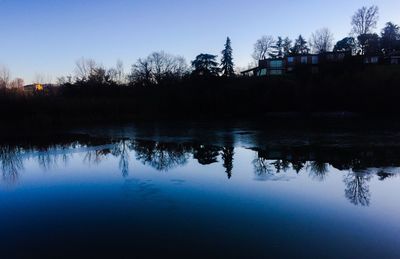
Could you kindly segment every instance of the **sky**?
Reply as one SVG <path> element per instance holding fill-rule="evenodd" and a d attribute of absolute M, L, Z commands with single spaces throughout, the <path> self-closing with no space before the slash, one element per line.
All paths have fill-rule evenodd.
<path fill-rule="evenodd" d="M 172 54 L 184 56 L 189 63 L 200 53 L 220 54 L 227 36 L 231 37 L 236 67 L 246 67 L 252 60 L 251 56 L 255 41 L 263 35 L 284 36 L 295 38 L 301 33 L 308 40 L 313 32 L 323 27 L 329 27 L 337 41 L 348 35 L 351 29 L 351 17 L 360 6 L 378 5 L 380 9 L 380 18 L 377 33 L 388 20 L 400 25 L 400 0 L 337 0 L 333 1 L 319 0 L 283 0 L 279 1 L 257 0 L 111 0 L 0 0 L 0 64 L 9 68 L 13 77 L 23 77 L 27 83 L 33 82 L 40 75 L 48 81 L 55 81 L 58 76 L 73 74 L 76 61 L 82 57 L 92 58 L 106 67 L 114 66 L 118 59 L 123 60 L 126 72 L 138 58 L 145 57 L 152 52 L 162 50 Z"/>

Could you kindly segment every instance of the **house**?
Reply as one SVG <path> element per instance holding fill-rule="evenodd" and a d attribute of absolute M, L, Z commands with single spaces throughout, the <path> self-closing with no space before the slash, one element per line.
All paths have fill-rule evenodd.
<path fill-rule="evenodd" d="M 51 84 L 43 84 L 37 83 L 35 84 L 25 85 L 24 87 L 24 91 L 29 93 L 33 93 L 35 92 L 37 93 L 42 92 L 48 90 L 53 87 L 55 86 Z"/>
<path fill-rule="evenodd" d="M 318 73 L 321 65 L 335 63 L 343 63 L 347 59 L 351 57 L 351 52 L 328 52 L 321 54 L 312 54 L 294 55 L 283 58 L 272 58 L 259 61 L 258 67 L 252 68 L 245 71 L 241 72 L 242 75 L 249 76 L 268 76 L 281 75 L 293 72 L 300 68 L 308 70 L 311 73 Z"/>
<path fill-rule="evenodd" d="M 288 74 L 297 71 L 307 72 L 314 74 L 319 73 L 321 69 L 328 66 L 344 64 L 376 65 L 377 64 L 388 64 L 393 65 L 400 64 L 400 52 L 398 51 L 385 56 L 377 54 L 371 55 L 355 55 L 354 57 L 350 51 L 348 52 L 328 52 L 320 54 L 311 54 L 295 55 L 282 58 L 271 58 L 259 61 L 258 67 L 252 68 L 240 73 L 245 76 L 270 76 Z"/>

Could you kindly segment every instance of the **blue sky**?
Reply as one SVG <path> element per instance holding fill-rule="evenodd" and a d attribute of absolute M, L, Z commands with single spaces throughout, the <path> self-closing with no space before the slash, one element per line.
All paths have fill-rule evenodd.
<path fill-rule="evenodd" d="M 142 0 L 18 0 L 0 0 L 0 30 L 2 34 L 0 42 L 0 64 L 8 66 L 14 77 L 22 77 L 28 82 L 34 80 L 36 74 L 41 74 L 54 80 L 59 76 L 73 73 L 75 61 L 82 57 L 92 58 L 106 66 L 113 66 L 118 58 L 124 62 L 126 71 L 138 58 L 146 56 L 153 51 L 162 50 L 170 53 L 184 56 L 188 62 L 201 52 L 219 54 L 228 35 L 232 38 L 236 66 L 245 67 L 250 62 L 254 42 L 262 35 L 287 36 L 294 38 L 301 33 L 308 39 L 313 31 L 322 27 L 329 27 L 335 36 L 336 41 L 349 34 L 351 15 L 361 6 L 374 4 L 380 6 L 380 16 L 379 31 L 388 20 L 400 24 L 400 0 L 338 0 L 334 1 L 316 0 L 283 0 L 279 1 L 261 0 L 244 1 L 234 0 Z"/>

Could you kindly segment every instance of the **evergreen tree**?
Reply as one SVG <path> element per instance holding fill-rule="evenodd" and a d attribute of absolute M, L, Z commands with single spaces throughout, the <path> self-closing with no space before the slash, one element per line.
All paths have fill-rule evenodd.
<path fill-rule="evenodd" d="M 338 41 L 334 47 L 333 51 L 335 52 L 344 51 L 349 51 L 354 52 L 354 51 L 356 48 L 356 40 L 352 37 L 346 37 L 339 41 Z"/>
<path fill-rule="evenodd" d="M 292 49 L 292 54 L 298 55 L 301 54 L 308 54 L 310 50 L 308 46 L 308 44 L 306 40 L 301 36 L 303 35 L 299 35 L 299 36 L 295 41 L 294 47 Z"/>
<path fill-rule="evenodd" d="M 289 56 L 291 53 L 292 46 L 292 42 L 287 36 L 283 41 L 282 50 L 283 48 L 283 55 L 285 56 Z"/>
<path fill-rule="evenodd" d="M 218 62 L 216 62 L 217 55 L 205 54 L 199 54 L 193 62 L 192 60 L 192 65 L 194 69 L 193 73 L 194 75 L 209 76 L 217 76 L 219 75 L 219 71 Z"/>
<path fill-rule="evenodd" d="M 392 22 L 388 22 L 384 28 L 381 33 L 381 46 L 385 53 L 386 54 L 388 54 L 394 51 L 400 50 L 400 27 Z"/>
<path fill-rule="evenodd" d="M 234 76 L 234 65 L 233 61 L 232 52 L 231 41 L 229 37 L 228 36 L 225 45 L 225 49 L 220 53 L 222 53 L 221 64 L 221 68 L 223 76 L 229 77 Z"/>

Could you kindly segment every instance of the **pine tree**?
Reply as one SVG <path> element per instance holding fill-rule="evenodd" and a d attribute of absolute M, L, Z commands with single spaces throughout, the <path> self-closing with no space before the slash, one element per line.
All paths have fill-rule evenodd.
<path fill-rule="evenodd" d="M 291 53 L 292 46 L 292 42 L 287 36 L 283 41 L 283 47 L 282 45 L 283 51 L 283 55 L 285 56 L 289 56 L 292 52 Z"/>
<path fill-rule="evenodd" d="M 299 36 L 295 41 L 294 47 L 292 49 L 292 54 L 298 55 L 299 54 L 308 54 L 310 50 L 308 46 L 308 44 L 306 40 L 301 36 L 303 35 L 299 35 Z"/>
<path fill-rule="evenodd" d="M 228 36 L 225 45 L 225 49 L 220 53 L 222 53 L 221 64 L 221 68 L 223 76 L 229 77 L 234 76 L 234 65 L 233 61 L 232 52 L 231 41 L 229 37 Z"/>

